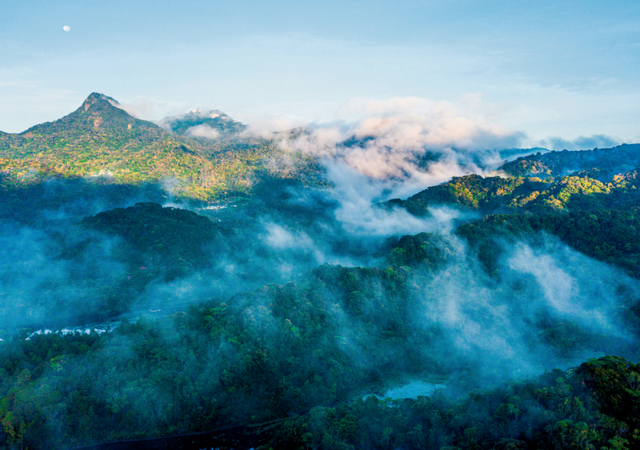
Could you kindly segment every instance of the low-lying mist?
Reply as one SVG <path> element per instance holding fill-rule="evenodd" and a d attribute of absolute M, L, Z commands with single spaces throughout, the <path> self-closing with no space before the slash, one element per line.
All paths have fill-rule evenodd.
<path fill-rule="evenodd" d="M 85 350 L 39 367 L 32 384 L 19 395 L 46 402 L 47 386 L 57 386 L 63 396 L 76 391 L 83 393 L 61 406 L 53 404 L 41 413 L 47 417 L 38 433 L 56 442 L 68 442 L 69 426 L 82 404 L 91 404 L 83 439 L 77 445 L 160 432 L 167 434 L 255 422 L 302 413 L 315 406 L 349 400 L 382 384 L 381 392 L 410 380 L 436 379 L 455 395 L 510 379 L 529 377 L 557 367 L 568 368 L 590 358 L 610 353 L 637 358 L 638 320 L 629 310 L 638 297 L 638 283 L 612 267 L 581 255 L 552 237 L 539 236 L 516 243 L 503 242 L 494 272 L 490 273 L 467 243 L 446 229 L 425 234 L 430 255 L 437 255 L 437 262 L 401 259 L 404 247 L 392 244 L 390 251 L 370 254 L 371 267 L 352 267 L 324 264 L 289 278 L 275 262 L 303 250 L 313 266 L 322 245 L 308 235 L 297 248 L 282 250 L 282 244 L 291 238 L 272 230 L 273 257 L 251 262 L 281 282 L 250 288 L 238 274 L 216 277 L 216 266 L 170 281 L 152 280 L 132 303 L 131 308 L 166 308 L 167 317 L 126 320 L 114 331 L 101 336 L 69 337 L 33 336 L 24 351 L 30 355 L 54 342 L 61 349 L 65 340 L 86 339 Z M 108 428 L 100 411 L 107 411 Z"/>
<path fill-rule="evenodd" d="M 211 206 L 172 198 L 168 189 L 156 186 L 124 187 L 82 181 L 53 181 L 7 196 L 0 222 L 0 330 L 22 341 L 4 353 L 30 368 L 18 397 L 46 404 L 31 422 L 41 441 L 86 445 L 104 440 L 198 431 L 277 418 L 352 399 L 375 384 L 390 387 L 402 380 L 438 378 L 455 395 L 509 379 L 529 377 L 554 368 L 568 368 L 588 358 L 609 354 L 638 358 L 638 281 L 615 267 L 580 254 L 555 237 L 541 233 L 490 241 L 491 259 L 455 232 L 458 225 L 478 219 L 479 215 L 447 206 L 431 207 L 429 216 L 417 218 L 401 208 L 382 207 L 378 204 L 466 173 L 488 173 L 499 166 L 499 150 L 517 145 L 520 134 L 458 116 L 444 105 L 426 105 L 416 101 L 359 105 L 366 117 L 352 125 L 322 126 L 277 137 L 283 150 L 312 154 L 324 163 L 327 188 L 309 187 L 296 180 L 264 177 L 258 181 L 252 198 Z M 70 325 L 129 314 L 113 332 L 80 336 L 34 336 L 27 342 L 25 329 Z M 68 343 L 74 351 L 57 355 Z"/>

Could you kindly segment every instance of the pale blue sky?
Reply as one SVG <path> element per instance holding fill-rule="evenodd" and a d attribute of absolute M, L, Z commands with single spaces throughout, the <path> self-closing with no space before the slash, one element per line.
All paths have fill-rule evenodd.
<path fill-rule="evenodd" d="M 267 115 L 282 115 L 305 121 L 330 121 L 340 117 L 340 107 L 353 98 L 383 100 L 398 97 L 417 97 L 457 104 L 470 97 L 481 100 L 482 117 L 528 135 L 525 145 L 556 137 L 569 141 L 601 134 L 619 142 L 640 142 L 640 1 L 406 1 L 402 2 L 360 1 L 187 1 L 83 0 L 29 1 L 4 0 L 0 20 L 0 131 L 19 132 L 35 124 L 56 119 L 72 111 L 93 91 L 102 92 L 136 108 L 141 118 L 153 119 L 199 107 L 219 109 L 246 122 Z"/>

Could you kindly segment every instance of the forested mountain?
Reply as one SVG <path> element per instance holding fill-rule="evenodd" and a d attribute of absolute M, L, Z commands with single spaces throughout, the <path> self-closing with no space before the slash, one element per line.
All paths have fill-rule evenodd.
<path fill-rule="evenodd" d="M 213 124 L 226 134 L 241 130 L 243 126 L 224 115 L 213 118 L 202 118 L 195 114 L 169 123 L 176 127 L 175 135 L 150 122 L 134 118 L 118 106 L 115 100 L 102 94 L 92 93 L 79 109 L 61 119 L 35 126 L 20 134 L 0 134 L 0 172 L 3 184 L 18 187 L 52 178 L 92 177 L 127 184 L 169 182 L 174 194 L 181 197 L 204 200 L 211 200 L 227 193 L 238 191 L 248 193 L 256 181 L 256 174 L 264 172 L 274 176 L 295 176 L 299 171 L 301 180 L 312 182 L 316 179 L 317 165 L 314 159 L 297 154 L 287 155 L 291 162 L 285 169 L 271 163 L 281 152 L 273 142 L 258 138 L 198 139 L 196 134 L 191 137 L 184 135 L 185 127 Z"/>
<path fill-rule="evenodd" d="M 580 152 L 548 152 L 519 158 L 486 175 L 468 174 L 425 189 L 407 199 L 378 203 L 405 175 L 375 180 L 306 152 L 284 152 L 286 140 L 314 138 L 309 129 L 280 134 L 279 142 L 244 136 L 245 126 L 218 112 L 196 112 L 163 121 L 166 129 L 130 116 L 110 97 L 93 93 L 77 111 L 55 122 L 39 125 L 19 134 L 0 133 L 0 448 L 9 449 L 217 448 L 370 449 L 632 449 L 638 447 L 640 398 L 640 204 L 638 179 L 640 144 Z M 358 156 L 377 147 L 376 135 L 337 140 L 335 155 L 354 150 Z M 422 176 L 445 159 L 428 148 L 410 155 Z M 506 157 L 526 150 L 507 149 Z M 330 172 L 333 186 L 321 176 Z"/>
<path fill-rule="evenodd" d="M 145 170 L 145 177 L 159 179 L 165 164 L 174 170 L 182 164 L 188 170 L 194 170 L 202 162 L 192 153 L 187 152 L 161 128 L 150 122 L 135 119 L 117 106 L 114 100 L 101 94 L 94 93 L 90 95 L 79 109 L 59 120 L 35 126 L 18 135 L 6 135 L 0 145 L 0 150 L 3 157 L 3 171 L 19 181 L 30 177 L 55 175 L 66 176 L 82 176 L 117 175 L 125 181 L 140 181 L 141 170 L 135 170 L 136 166 Z"/>
<path fill-rule="evenodd" d="M 611 149 L 571 152 L 567 151 L 530 155 L 505 164 L 500 169 L 506 172 L 522 171 L 527 167 L 529 176 L 516 176 L 512 177 L 471 175 L 454 178 L 450 181 L 424 190 L 405 200 L 394 199 L 382 205 L 387 208 L 401 207 L 418 216 L 428 216 L 431 208 L 446 205 L 480 213 L 485 216 L 480 220 L 461 225 L 456 232 L 467 240 L 484 255 L 483 260 L 491 267 L 489 254 L 497 255 L 499 247 L 497 239 L 511 238 L 520 239 L 527 235 L 531 236 L 541 231 L 557 236 L 576 250 L 598 259 L 616 264 L 637 276 L 640 272 L 639 250 L 636 240 L 638 225 L 637 219 L 640 200 L 638 180 L 640 145 L 623 145 Z M 606 174 L 605 181 L 599 181 L 595 176 Z M 569 175 L 559 176 L 570 171 L 570 167 L 576 170 Z M 544 175 L 544 180 L 537 176 Z"/>
<path fill-rule="evenodd" d="M 183 209 L 171 208 L 164 208 L 157 203 L 138 203 L 133 207 L 110 210 L 86 218 L 81 222 L 82 226 L 123 238 L 124 242 L 118 249 L 118 259 L 126 261 L 129 268 L 128 272 L 134 274 L 143 270 L 146 276 L 151 278 L 162 276 L 169 280 L 192 273 L 207 266 L 210 257 L 216 253 L 215 247 L 224 247 L 223 230 L 205 217 Z"/>
<path fill-rule="evenodd" d="M 523 212 L 544 214 L 583 210 L 622 209 L 638 205 L 640 198 L 638 192 L 638 170 L 640 166 L 640 145 L 625 145 L 614 148 L 575 152 L 553 152 L 526 156 L 505 164 L 499 169 L 516 177 L 472 175 L 457 177 L 446 183 L 426 189 L 405 200 L 396 199 L 386 202 L 386 206 L 400 206 L 417 215 L 427 215 L 429 207 L 446 204 L 478 211 L 485 214 Z"/>
<path fill-rule="evenodd" d="M 205 112 L 196 110 L 180 116 L 167 117 L 160 121 L 161 126 L 176 134 L 195 137 L 214 138 L 223 135 L 231 135 L 235 133 L 240 133 L 246 129 L 246 125 L 235 121 L 232 118 L 218 110 L 214 110 Z"/>

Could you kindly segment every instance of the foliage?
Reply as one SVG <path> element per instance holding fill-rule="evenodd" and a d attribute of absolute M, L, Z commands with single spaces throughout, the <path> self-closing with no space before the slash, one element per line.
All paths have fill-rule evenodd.
<path fill-rule="evenodd" d="M 455 251 L 451 246 L 451 243 L 435 233 L 420 233 L 416 235 L 405 235 L 400 237 L 394 236 L 388 238 L 378 251 L 378 256 L 383 256 L 387 264 L 396 267 L 406 266 L 415 269 L 426 269 L 429 271 L 435 271 L 444 267 L 447 262 L 450 262 L 451 258 Z"/>
<path fill-rule="evenodd" d="M 555 370 L 532 380 L 509 383 L 491 390 L 473 392 L 464 399 L 458 400 L 440 395 L 395 401 L 371 397 L 338 407 L 318 407 L 300 418 L 291 419 L 283 425 L 267 448 L 284 448 L 363 449 L 367 448 L 440 449 L 444 448 L 469 449 L 632 449 L 639 445 L 638 410 L 640 403 L 640 366 L 618 357 L 605 357 L 584 363 L 580 367 L 564 372 Z"/>
<path fill-rule="evenodd" d="M 602 261 L 617 265 L 636 277 L 640 277 L 640 237 L 638 233 L 640 226 L 640 211 L 637 207 L 626 211 L 615 210 L 577 211 L 565 214 L 537 215 L 521 215 L 517 214 L 501 215 L 490 215 L 478 220 L 460 226 L 455 233 L 468 240 L 480 253 L 487 266 L 493 266 L 500 249 L 497 240 L 506 238 L 512 241 L 516 239 L 532 238 L 544 232 L 557 236 L 569 246 L 582 253 Z"/>
<path fill-rule="evenodd" d="M 315 445 L 331 448 L 336 445 L 377 446 L 443 445 L 482 445 L 502 439 L 533 440 L 537 435 L 518 423 L 545 417 L 540 433 L 551 439 L 569 439 L 596 412 L 573 413 L 571 408 L 592 407 L 582 396 L 576 402 L 570 388 L 561 385 L 543 385 L 535 389 L 556 389 L 555 395 L 539 404 L 550 410 L 531 409 L 532 396 L 514 387 L 479 396 L 473 394 L 460 407 L 441 399 L 398 402 L 395 408 L 371 398 L 348 403 L 363 387 L 404 376 L 419 377 L 429 374 L 452 375 L 450 382 L 473 386 L 473 366 L 452 353 L 446 343 L 446 326 L 435 322 L 428 325 L 415 313 L 424 307 L 422 298 L 432 289 L 429 284 L 417 283 L 408 267 L 352 268 L 325 265 L 311 271 L 307 277 L 285 285 L 270 285 L 226 299 L 216 299 L 154 321 L 143 317 L 133 324 L 124 320 L 114 332 L 102 334 L 36 335 L 25 341 L 23 333 L 0 345 L 0 417 L 8 445 L 23 443 L 30 448 L 62 448 L 109 440 L 139 438 L 207 430 L 225 426 L 259 422 L 316 409 L 282 432 L 296 445 Z M 576 327 L 563 334 L 562 324 L 547 320 L 538 324 L 543 335 L 531 335 L 531 346 L 542 337 L 561 354 L 577 344 L 568 338 L 582 332 L 578 346 L 603 344 Z M 618 410 L 628 397 L 624 397 L 617 403 L 605 406 L 616 420 L 625 421 L 636 410 Z M 568 429 L 553 427 L 566 419 L 575 421 Z M 437 410 L 437 401 L 445 402 L 446 409 Z M 317 406 L 335 404 L 328 409 Z M 276 446 L 291 448 L 289 443 Z"/>
<path fill-rule="evenodd" d="M 246 129 L 245 125 L 235 121 L 225 114 L 217 110 L 206 112 L 195 110 L 181 116 L 175 117 L 167 117 L 161 121 L 161 125 L 170 129 L 173 133 L 181 135 L 189 135 L 192 128 L 205 125 L 209 130 L 214 130 L 218 133 L 224 135 L 229 135 L 242 132 Z"/>
<path fill-rule="evenodd" d="M 625 174 L 610 183 L 603 183 L 595 179 L 582 176 L 569 176 L 543 181 L 537 178 L 520 178 L 482 177 L 478 175 L 470 175 L 462 177 L 455 177 L 449 182 L 429 188 L 405 200 L 393 200 L 386 203 L 387 207 L 397 206 L 405 208 L 414 215 L 424 216 L 429 214 L 429 207 L 441 205 L 453 205 L 468 210 L 476 210 L 486 214 L 526 212 L 541 214 L 547 214 L 579 210 L 595 210 L 613 207 L 622 203 L 637 203 L 638 195 L 634 189 L 629 189 L 630 174 Z"/>
<path fill-rule="evenodd" d="M 155 203 L 137 203 L 134 207 L 118 208 L 83 219 L 82 225 L 109 234 L 121 236 L 128 245 L 119 247 L 120 259 L 127 261 L 132 271 L 143 265 L 153 278 L 155 272 L 162 272 L 168 280 L 194 273 L 194 271 L 206 267 L 215 251 L 205 251 L 212 248 L 218 240 L 218 246 L 224 245 L 222 241 L 222 229 L 206 218 L 187 210 L 169 207 L 163 207 Z"/>
<path fill-rule="evenodd" d="M 583 254 L 620 267 L 640 278 L 638 145 L 583 152 L 553 152 L 520 158 L 501 169 L 514 177 L 464 176 L 386 205 L 403 207 L 421 217 L 434 205 L 449 205 L 477 213 L 453 233 L 426 233 L 388 238 L 376 254 L 382 267 L 345 267 L 327 264 L 304 271 L 317 264 L 303 242 L 286 251 L 266 244 L 269 224 L 286 239 L 330 242 L 326 247 L 337 256 L 366 254 L 334 220 L 338 202 L 303 187 L 323 185 L 320 163 L 308 155 L 283 153 L 274 141 L 235 135 L 244 127 L 223 115 L 207 118 L 195 113 L 170 122 L 174 134 L 130 116 L 107 97 L 93 93 L 77 111 L 55 122 L 39 125 L 18 135 L 0 133 L 0 214 L 9 232 L 16 223 L 34 233 L 42 244 L 42 257 L 63 262 L 77 282 L 69 286 L 45 277 L 32 304 L 77 312 L 76 317 L 95 320 L 124 312 L 145 292 L 166 310 L 165 317 L 123 319 L 117 328 L 106 333 L 35 334 L 13 329 L 0 345 L 0 448 L 65 448 L 108 441 L 162 436 L 279 419 L 284 421 L 267 447 L 279 448 L 622 449 L 640 445 L 640 366 L 619 357 L 604 357 L 565 371 L 554 370 L 534 379 L 503 384 L 488 390 L 473 390 L 484 383 L 478 368 L 487 370 L 492 381 L 521 369 L 515 359 L 487 358 L 470 343 L 467 350 L 453 351 L 456 326 L 491 327 L 494 318 L 479 298 L 460 316 L 446 290 L 458 282 L 464 295 L 481 297 L 488 290 L 498 300 L 489 306 L 526 329 L 517 348 L 535 353 L 551 366 L 584 360 L 585 352 L 604 354 L 612 349 L 626 357 L 638 357 L 637 338 L 640 334 L 640 302 L 631 294 L 614 307 L 625 336 L 612 336 L 543 310 L 528 314 L 538 294 L 524 291 L 525 276 L 501 285 L 498 263 L 504 243 L 535 242 L 550 233 Z M 428 398 L 394 400 L 360 396 L 403 379 L 445 378 L 451 389 Z M 172 197 L 224 201 L 230 194 L 246 200 L 241 212 L 216 223 L 188 210 L 157 205 Z M 164 297 L 177 286 L 202 290 L 207 301 L 185 308 Z M 195 125 L 207 125 L 222 131 L 218 139 L 190 138 L 184 133 Z M 105 276 L 107 261 L 95 261 L 93 247 L 107 244 L 117 270 Z M 289 283 L 261 285 L 286 265 L 292 266 Z M 8 283 L 15 270 L 15 261 L 1 261 L 0 282 Z M 370 137 L 350 138 L 340 145 L 365 148 Z M 83 220 L 76 229 L 50 211 Z M 221 283 L 225 271 L 233 272 L 234 285 Z M 437 320 L 444 304 L 451 321 Z M 19 291 L 14 298 L 2 298 L 3 304 L 23 300 Z M 426 166 L 435 156 L 427 152 L 421 160 Z M 486 271 L 475 270 L 475 254 Z M 88 203 L 102 205 L 89 212 Z M 154 291 L 154 282 L 167 288 Z"/>
<path fill-rule="evenodd" d="M 318 269 L 308 285 L 267 286 L 253 293 L 238 295 L 226 302 L 212 301 L 176 314 L 161 321 L 152 321 L 142 318 L 134 324 L 123 323 L 113 333 L 101 335 L 36 335 L 26 341 L 20 336 L 2 346 L 2 391 L 0 417 L 8 434 L 23 425 L 23 435 L 8 438 L 9 444 L 23 439 L 32 448 L 49 448 L 54 442 L 65 447 L 99 441 L 203 430 L 225 425 L 270 419 L 336 400 L 368 379 L 377 378 L 381 370 L 390 370 L 387 347 L 407 330 L 404 319 L 407 297 L 402 276 L 373 270 L 324 267 Z M 366 360 L 353 360 L 353 346 L 370 353 L 373 366 Z M 403 350 L 408 365 L 418 356 L 409 344 Z M 352 317 L 354 327 L 345 328 L 338 317 Z M 383 302 L 383 296 L 394 299 L 395 305 Z"/>
<path fill-rule="evenodd" d="M 288 176 L 299 173 L 305 182 L 316 182 L 318 166 L 313 158 L 297 154 L 286 155 L 291 163 L 281 167 L 273 164 L 274 160 L 284 157 L 272 141 L 256 138 L 243 138 L 231 136 L 219 140 L 195 139 L 169 133 L 152 123 L 134 118 L 118 107 L 116 101 L 101 94 L 90 95 L 78 110 L 56 121 L 35 126 L 22 133 L 0 135 L 0 172 L 3 176 L 3 183 L 12 187 L 28 185 L 52 178 L 87 178 L 99 181 L 104 179 L 123 184 L 155 183 L 164 180 L 172 180 L 174 193 L 181 197 L 204 200 L 215 200 L 226 193 L 235 191 L 250 192 L 257 172 L 267 172 L 275 176 Z"/>

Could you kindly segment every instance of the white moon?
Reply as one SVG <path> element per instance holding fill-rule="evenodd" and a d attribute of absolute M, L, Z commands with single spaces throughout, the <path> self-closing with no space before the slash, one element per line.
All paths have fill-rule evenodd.
<path fill-rule="evenodd" d="M 64 25 L 66 26 L 63 26 L 63 30 L 66 32 L 70 31 L 70 27 L 68 25 Z"/>

